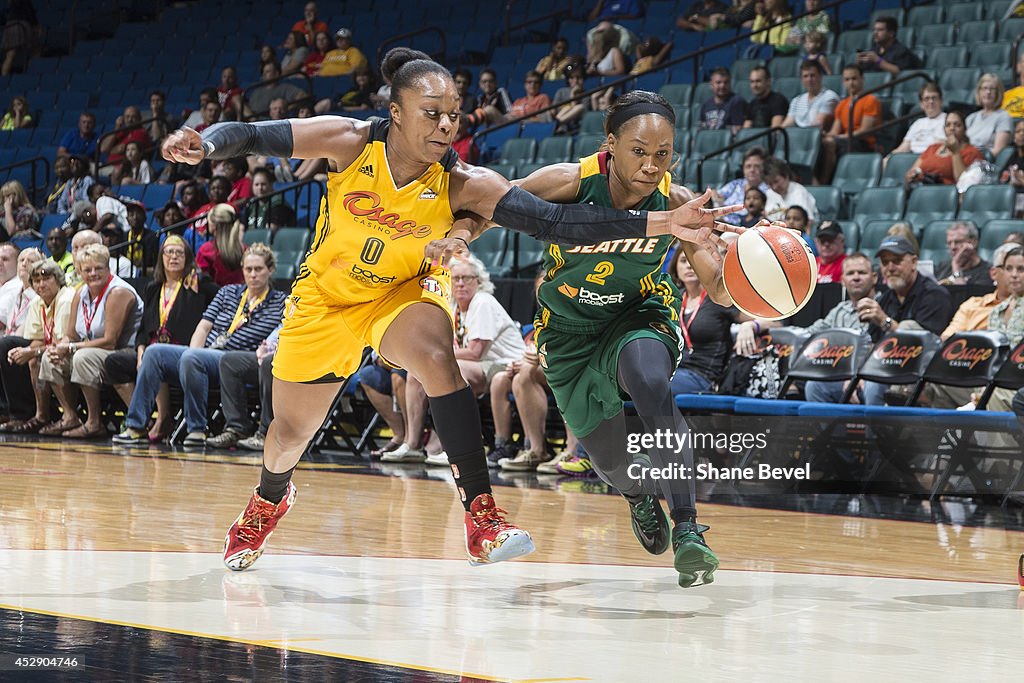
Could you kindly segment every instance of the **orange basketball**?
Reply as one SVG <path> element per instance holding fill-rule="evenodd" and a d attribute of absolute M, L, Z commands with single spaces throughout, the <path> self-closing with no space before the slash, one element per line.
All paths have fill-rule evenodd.
<path fill-rule="evenodd" d="M 754 317 L 773 320 L 789 317 L 801 309 L 811 297 L 817 280 L 817 264 L 809 247 L 795 232 L 782 228 L 769 226 L 747 230 L 729 244 L 724 263 L 724 283 L 737 308 Z"/>

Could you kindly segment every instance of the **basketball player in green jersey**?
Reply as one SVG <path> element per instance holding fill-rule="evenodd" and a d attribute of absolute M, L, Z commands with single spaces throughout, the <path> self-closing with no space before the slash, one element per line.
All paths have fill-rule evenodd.
<path fill-rule="evenodd" d="M 628 501 L 635 535 L 647 551 L 659 555 L 672 544 L 681 587 L 711 583 L 719 561 L 702 538 L 707 526 L 698 525 L 694 481 L 661 481 L 675 527 L 671 529 L 657 496 L 646 492 L 642 482 L 630 477 L 623 400 L 631 398 L 648 432 L 668 429 L 682 435 L 689 429 L 673 403 L 669 382 L 680 356 L 679 291 L 661 268 L 672 241 L 671 236 L 607 241 L 590 246 L 566 248 L 551 244 L 545 253 L 545 279 L 540 289 L 535 341 L 542 366 L 564 420 L 588 451 L 595 470 L 606 482 L 616 487 Z M 591 203 L 626 210 L 664 210 L 682 205 L 694 196 L 686 189 L 672 184 L 668 171 L 672 160 L 675 115 L 665 99 L 651 92 L 635 91 L 623 95 L 608 111 L 605 122 L 606 150 L 574 162 L 544 167 L 515 184 L 553 203 Z M 726 306 L 732 303 L 722 281 L 721 255 L 713 245 L 682 244 L 684 251 L 713 301 Z M 649 455 L 657 468 L 679 459 L 693 473 L 693 450 L 652 449 Z M 450 237 L 469 240 L 482 230 L 484 222 L 458 221 Z M 427 254 L 428 259 L 443 252 L 445 244 L 439 240 Z"/>

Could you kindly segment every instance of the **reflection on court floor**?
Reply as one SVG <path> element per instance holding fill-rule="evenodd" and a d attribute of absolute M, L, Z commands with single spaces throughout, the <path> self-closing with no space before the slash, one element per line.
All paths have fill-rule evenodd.
<path fill-rule="evenodd" d="M 846 680 L 874 675 L 889 681 L 924 675 L 935 680 L 1008 680 L 1021 672 L 1024 610 L 1016 586 L 942 581 L 737 571 L 722 571 L 714 585 L 692 590 L 679 590 L 671 572 L 661 568 L 517 562 L 476 569 L 456 560 L 269 555 L 252 572 L 225 572 L 216 554 L 197 553 L 0 550 L 0 602 L 3 606 L 289 649 L 417 670 L 503 680 L 619 680 L 734 680 L 752 675 L 763 680 Z"/>

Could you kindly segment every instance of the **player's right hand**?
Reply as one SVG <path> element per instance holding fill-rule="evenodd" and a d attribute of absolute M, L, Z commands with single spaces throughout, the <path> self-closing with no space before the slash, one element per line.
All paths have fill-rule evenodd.
<path fill-rule="evenodd" d="M 205 157 L 205 151 L 202 145 L 202 139 L 199 133 L 190 127 L 183 127 L 169 135 L 162 144 L 161 149 L 162 156 L 168 161 L 193 165 L 199 164 Z"/>

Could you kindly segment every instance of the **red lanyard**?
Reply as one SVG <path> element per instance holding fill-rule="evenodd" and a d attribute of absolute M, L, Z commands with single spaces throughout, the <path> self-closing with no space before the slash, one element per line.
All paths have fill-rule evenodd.
<path fill-rule="evenodd" d="M 92 340 L 91 329 L 92 322 L 98 310 L 99 305 L 103 298 L 113 279 L 113 275 L 110 275 L 107 282 L 97 298 L 92 302 L 94 305 L 91 312 L 88 305 L 83 305 L 83 309 L 82 313 L 86 331 L 86 337 Z"/>
<path fill-rule="evenodd" d="M 12 309 L 12 314 L 7 324 L 7 334 L 13 334 L 16 327 L 16 323 L 18 319 L 25 312 L 31 302 L 25 294 L 25 289 L 23 288 L 18 298 L 18 305 L 17 310 Z"/>
<path fill-rule="evenodd" d="M 701 294 L 696 306 L 688 319 L 684 321 L 683 316 L 680 316 L 680 328 L 683 335 L 684 341 L 687 349 L 692 349 L 693 347 L 689 333 L 689 329 L 702 304 L 706 297 L 707 293 L 705 289 Z M 681 310 L 685 315 L 686 306 L 688 299 L 688 293 L 684 292 L 682 296 L 682 303 Z"/>
<path fill-rule="evenodd" d="M 48 319 L 45 303 L 41 308 L 41 312 L 43 323 L 43 328 L 44 342 L 45 346 L 49 346 L 52 344 L 55 319 Z M 55 306 L 56 301 L 55 299 L 54 304 Z"/>

